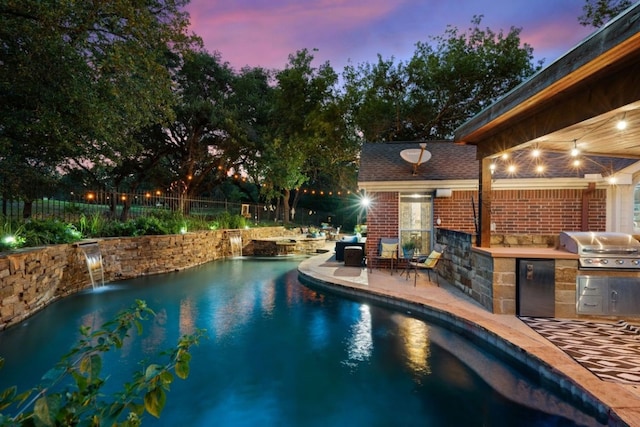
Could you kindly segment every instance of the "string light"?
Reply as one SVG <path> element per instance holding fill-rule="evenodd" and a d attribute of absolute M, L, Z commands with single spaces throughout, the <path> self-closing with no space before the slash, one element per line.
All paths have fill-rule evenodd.
<path fill-rule="evenodd" d="M 579 149 L 577 147 L 577 140 L 574 140 L 574 146 L 570 153 L 572 157 L 577 157 L 580 153 Z M 574 163 L 575 165 L 575 162 Z"/>
<path fill-rule="evenodd" d="M 515 175 L 518 169 L 524 169 L 523 164 L 518 161 L 524 160 L 525 153 L 530 156 L 529 165 L 531 172 L 541 175 L 547 170 L 547 165 L 544 164 L 551 159 L 545 159 L 545 153 L 540 147 L 536 141 L 527 149 L 515 149 L 512 151 L 504 151 L 493 156 L 489 165 L 489 170 L 492 176 L 498 171 L 502 171 L 506 175 Z M 589 156 L 583 156 L 582 150 L 577 146 L 578 139 L 574 139 L 569 141 L 554 141 L 557 142 L 568 143 L 573 142 L 573 146 L 565 156 L 569 159 L 568 167 L 579 169 L 587 162 L 598 163 Z M 622 131 L 626 129 L 630 125 L 626 119 L 626 112 L 622 112 L 622 116 L 614 122 L 617 130 Z M 610 117 L 606 122 L 602 123 L 599 127 L 608 123 L 610 127 L 613 121 Z M 608 179 L 609 183 L 615 183 L 615 178 Z M 559 160 L 559 158 L 551 154 L 551 158 Z M 580 139 L 585 138 L 584 134 Z"/>
<path fill-rule="evenodd" d="M 627 126 L 626 115 L 626 111 L 623 115 L 622 119 L 619 120 L 616 124 L 616 128 L 619 130 L 625 130 Z"/>

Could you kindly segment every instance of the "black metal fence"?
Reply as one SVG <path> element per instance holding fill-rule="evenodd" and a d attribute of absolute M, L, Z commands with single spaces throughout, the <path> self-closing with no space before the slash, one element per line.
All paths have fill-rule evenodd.
<path fill-rule="evenodd" d="M 209 198 L 188 198 L 181 194 L 158 192 L 125 193 L 108 191 L 89 191 L 82 194 L 71 193 L 64 197 L 52 198 L 42 198 L 27 202 L 23 200 L 13 200 L 0 198 L 4 220 L 14 220 L 56 218 L 66 222 L 76 221 L 83 215 L 87 216 L 98 215 L 113 219 L 134 218 L 156 214 L 160 211 L 179 212 L 188 217 L 198 216 L 206 220 L 214 219 L 225 212 L 230 214 L 244 216 L 251 223 L 277 223 L 283 220 L 283 210 L 275 205 L 255 203 L 245 203 Z M 299 208 L 291 222 L 310 225 L 319 224 L 331 218 L 331 213 Z"/>
<path fill-rule="evenodd" d="M 188 198 L 180 194 L 153 192 L 126 193 L 102 191 L 91 191 L 81 194 L 71 193 L 67 196 L 62 198 L 42 198 L 31 201 L 2 199 L 2 214 L 6 219 L 17 220 L 29 218 L 56 218 L 66 221 L 75 221 L 83 214 L 87 216 L 98 214 L 107 218 L 123 219 L 150 215 L 160 211 L 175 212 L 180 212 L 187 216 L 199 216 L 205 219 L 214 218 L 225 212 L 235 215 L 241 215 L 252 221 L 258 222 L 277 221 L 279 213 L 275 206 L 261 204 L 241 203 L 209 198 Z"/>

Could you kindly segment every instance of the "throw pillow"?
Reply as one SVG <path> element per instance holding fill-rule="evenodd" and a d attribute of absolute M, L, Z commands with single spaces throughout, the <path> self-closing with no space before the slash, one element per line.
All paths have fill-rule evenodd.
<path fill-rule="evenodd" d="M 432 268 L 435 266 L 442 254 L 441 253 L 434 250 L 433 250 L 425 260 L 423 265 L 427 268 Z"/>
<path fill-rule="evenodd" d="M 396 243 L 382 243 L 381 246 L 381 258 L 396 258 L 397 256 L 397 252 L 398 244 Z"/>

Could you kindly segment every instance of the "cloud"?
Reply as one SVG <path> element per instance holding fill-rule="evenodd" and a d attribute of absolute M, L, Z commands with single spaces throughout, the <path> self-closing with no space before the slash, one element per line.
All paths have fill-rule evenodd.
<path fill-rule="evenodd" d="M 428 42 L 430 37 L 442 35 L 449 24 L 463 31 L 469 28 L 473 15 L 484 15 L 482 25 L 497 31 L 508 31 L 512 27 L 522 28 L 521 39 L 533 47 L 536 59 L 545 58 L 548 64 L 584 38 L 591 30 L 579 26 L 576 19 L 581 12 L 582 0 L 535 0 L 513 0 L 506 2 L 491 0 L 462 0 L 445 2 L 440 0 L 405 0 L 399 1 L 377 0 L 240 0 L 232 1 L 193 0 L 186 8 L 191 13 L 192 30 L 202 37 L 208 50 L 219 52 L 224 60 L 237 69 L 247 65 L 281 69 L 288 63 L 288 56 L 301 49 L 318 49 L 314 56 L 318 62 L 330 61 L 336 71 L 340 73 L 349 60 L 356 64 L 364 62 L 376 62 L 378 53 L 385 59 L 393 57 L 399 60 L 406 60 L 412 55 L 417 41 Z"/>
<path fill-rule="evenodd" d="M 345 35 L 357 28 L 366 28 L 374 22 L 383 18 L 402 2 L 390 2 L 383 0 L 375 0 L 367 2 L 340 0 L 322 0 L 307 2 L 269 2 L 268 7 L 255 2 L 250 5 L 246 2 L 238 4 L 233 9 L 228 5 L 219 9 L 213 7 L 204 0 L 195 0 L 189 7 L 193 30 L 202 37 L 208 50 L 220 52 L 224 60 L 239 68 L 246 65 L 270 68 L 283 68 L 289 55 L 302 48 L 310 49 L 328 47 L 328 39 L 334 45 L 344 40 Z"/>

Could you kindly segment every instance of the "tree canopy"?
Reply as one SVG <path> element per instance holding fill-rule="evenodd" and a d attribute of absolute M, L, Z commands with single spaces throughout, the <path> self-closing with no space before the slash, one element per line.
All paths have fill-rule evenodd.
<path fill-rule="evenodd" d="M 591 26 L 598 28 L 602 26 L 607 22 L 619 14 L 627 8 L 631 6 L 632 2 L 631 0 L 585 0 L 585 4 L 583 7 L 583 14 L 578 19 L 580 24 L 584 26 Z"/>
<path fill-rule="evenodd" d="M 3 176 L 4 180 L 20 181 L 24 171 L 31 169 L 57 168 L 69 158 L 81 158 L 91 161 L 102 158 L 117 162 L 119 157 L 135 148 L 132 137 L 137 131 L 150 124 L 165 121 L 173 116 L 173 97 L 171 76 L 167 64 L 168 58 L 198 40 L 187 33 L 188 15 L 181 10 L 188 0 L 156 0 L 72 1 L 6 0 L 0 6 L 0 114 L 2 121 L 0 132 L 0 160 L 3 170 L 12 170 L 13 174 Z M 29 187 L 18 183 L 19 188 Z"/>
<path fill-rule="evenodd" d="M 520 29 L 512 27 L 507 34 L 480 27 L 482 17 L 475 16 L 467 32 L 461 32 L 455 27 L 448 27 L 444 35 L 431 38 L 431 43 L 417 42 L 415 52 L 409 61 L 395 63 L 394 57 L 384 61 L 379 55 L 377 64 L 365 64 L 358 67 L 347 67 L 344 77 L 347 97 L 352 101 L 352 115 L 365 140 L 370 141 L 407 141 L 450 138 L 456 128 L 535 72 L 541 65 L 533 66 L 533 48 L 520 40 Z"/>
<path fill-rule="evenodd" d="M 355 189 L 360 146 L 366 142 L 450 138 L 454 129 L 540 68 L 532 64 L 532 48 L 520 40 L 520 28 L 497 32 L 481 27 L 481 17 L 475 17 L 466 33 L 451 26 L 440 36 L 417 42 L 413 56 L 405 62 L 379 57 L 377 62 L 347 66 L 340 77 L 328 62 L 315 66 L 313 51 L 303 49 L 291 54 L 283 71 L 248 67 L 236 72 L 218 53 L 205 52 L 198 37 L 188 33 L 189 17 L 182 9 L 188 0 L 155 0 L 73 1 L 5 0 L 0 7 L 0 182 L 3 198 L 20 197 L 26 200 L 44 196 L 43 189 L 54 186 L 62 176 L 75 185 L 119 191 L 156 187 L 193 197 L 223 191 L 257 201 L 279 201 L 286 223 L 291 206 L 296 206 L 301 186 L 348 192 Z M 243 177 L 245 184 L 229 185 L 231 175 Z"/>

